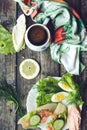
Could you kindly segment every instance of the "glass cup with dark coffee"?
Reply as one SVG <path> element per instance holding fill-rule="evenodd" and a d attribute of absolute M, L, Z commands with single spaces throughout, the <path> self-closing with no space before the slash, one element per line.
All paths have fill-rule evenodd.
<path fill-rule="evenodd" d="M 27 30 L 25 36 L 25 42 L 26 44 L 31 50 L 36 51 L 42 51 L 46 49 L 48 47 L 49 47 L 51 40 L 51 35 L 49 29 L 45 26 L 47 25 L 41 24 L 34 24 L 30 26 Z"/>

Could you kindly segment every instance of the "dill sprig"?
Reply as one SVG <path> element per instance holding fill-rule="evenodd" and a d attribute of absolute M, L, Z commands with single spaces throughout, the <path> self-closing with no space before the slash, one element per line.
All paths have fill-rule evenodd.
<path fill-rule="evenodd" d="M 0 98 L 5 99 L 7 103 L 7 105 L 11 105 L 13 102 L 15 105 L 15 110 L 18 114 L 19 117 L 21 117 L 25 114 L 25 110 L 24 109 L 21 105 L 21 98 L 20 94 L 16 89 L 15 87 L 7 83 L 6 79 L 0 79 Z"/>

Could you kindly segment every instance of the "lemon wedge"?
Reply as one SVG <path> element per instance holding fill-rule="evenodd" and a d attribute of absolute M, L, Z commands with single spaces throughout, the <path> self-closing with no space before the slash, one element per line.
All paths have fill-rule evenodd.
<path fill-rule="evenodd" d="M 23 78 L 31 80 L 29 79 L 33 79 L 39 74 L 40 68 L 39 64 L 34 60 L 32 59 L 26 59 L 22 61 L 19 67 L 19 69 L 20 73 Z"/>

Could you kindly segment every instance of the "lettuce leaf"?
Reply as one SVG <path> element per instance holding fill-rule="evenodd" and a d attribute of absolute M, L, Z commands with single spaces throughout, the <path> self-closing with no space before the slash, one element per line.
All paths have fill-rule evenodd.
<path fill-rule="evenodd" d="M 37 88 L 39 92 L 42 91 L 46 92 L 47 93 L 55 93 L 61 90 L 58 86 L 58 82 L 60 82 L 58 80 L 53 78 L 54 77 L 49 76 L 46 78 L 41 78 L 38 83 Z"/>
<path fill-rule="evenodd" d="M 66 82 L 73 90 L 77 90 L 75 89 L 78 88 L 78 85 L 75 81 L 74 83 L 73 76 L 73 75 L 69 73 L 67 73 L 63 75 L 61 79 L 61 80 Z"/>
<path fill-rule="evenodd" d="M 41 78 L 38 83 L 37 87 L 38 93 L 38 95 L 36 99 L 37 106 L 39 106 L 49 103 L 53 102 L 51 100 L 51 98 L 53 95 L 54 94 L 61 91 L 61 89 L 62 88 L 58 87 L 58 84 L 59 80 L 52 78 L 54 77 L 49 76 L 46 78 Z"/>
<path fill-rule="evenodd" d="M 61 79 L 61 81 L 63 81 L 67 83 L 72 89 L 72 91 L 67 93 L 70 95 L 67 96 L 66 101 L 69 103 L 74 103 L 78 105 L 78 106 L 83 104 L 83 102 L 81 96 L 80 87 L 75 81 L 74 83 L 73 75 L 69 73 L 67 73 L 63 75 Z"/>
<path fill-rule="evenodd" d="M 3 54 L 8 55 L 6 54 L 11 54 L 16 53 L 14 47 L 13 48 L 12 36 L 1 24 L 0 27 L 0 53 Z"/>
<path fill-rule="evenodd" d="M 80 86 L 74 81 L 73 76 L 72 74 L 68 73 L 65 74 L 61 77 L 62 78 L 57 80 L 50 76 L 49 76 L 46 78 L 41 78 L 38 83 L 37 87 L 38 93 L 38 95 L 36 99 L 37 106 L 39 106 L 49 103 L 53 102 L 51 101 L 51 97 L 53 96 L 53 94 L 63 91 L 61 92 L 66 91 L 64 90 L 58 86 L 58 82 L 63 81 L 67 83 L 72 89 L 73 90 L 68 92 L 67 90 L 68 96 L 66 98 L 66 102 L 67 104 L 72 103 L 74 103 L 78 105 L 78 106 L 83 104 L 82 98 L 81 97 L 81 93 Z"/>

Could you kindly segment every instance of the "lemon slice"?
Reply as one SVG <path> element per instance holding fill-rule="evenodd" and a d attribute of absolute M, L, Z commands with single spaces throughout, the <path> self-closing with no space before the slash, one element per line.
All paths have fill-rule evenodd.
<path fill-rule="evenodd" d="M 19 67 L 19 70 L 22 77 L 26 79 L 33 79 L 39 74 L 40 68 L 39 64 L 34 60 L 32 59 L 24 59 L 26 60 L 22 61 Z"/>

